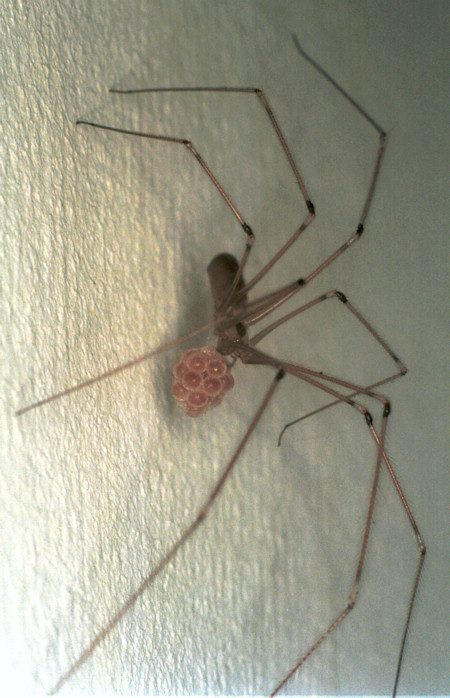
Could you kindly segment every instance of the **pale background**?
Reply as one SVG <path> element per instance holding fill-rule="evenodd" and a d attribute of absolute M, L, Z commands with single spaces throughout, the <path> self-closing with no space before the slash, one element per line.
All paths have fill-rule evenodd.
<path fill-rule="evenodd" d="M 448 641 L 448 485 L 445 438 L 445 304 L 446 206 L 448 2 L 177 2 L 37 1 L 3 3 L 1 23 L 2 145 L 2 434 L 1 683 L 3 695 L 44 695 L 194 516 L 245 429 L 273 374 L 267 369 L 237 367 L 235 391 L 221 408 L 195 423 L 178 410 L 170 398 L 170 372 L 178 349 L 92 388 L 17 419 L 13 410 L 133 357 L 209 320 L 211 308 L 204 269 L 215 252 L 241 252 L 244 235 L 192 157 L 182 148 L 74 127 L 77 118 L 191 138 L 235 200 L 258 236 L 249 273 L 265 262 L 304 216 L 304 207 L 261 109 L 253 97 L 121 97 L 108 94 L 109 86 L 248 85 L 264 88 L 286 134 L 319 214 L 313 226 L 260 288 L 265 291 L 307 273 L 351 234 L 359 213 L 377 143 L 375 132 L 297 55 L 289 35 L 295 30 L 301 42 L 391 134 L 374 204 L 362 239 L 288 307 L 335 287 L 344 291 L 406 362 L 410 373 L 387 389 L 394 406 L 386 445 L 429 549 L 407 647 L 399 694 L 446 694 L 450 689 L 444 651 Z M 318 404 L 314 393 L 291 377 L 284 382 L 205 524 L 61 694 L 266 694 L 346 603 L 356 565 L 375 454 L 362 423 L 343 407 L 292 430 L 279 450 L 275 443 L 282 424 Z M 391 690 L 403 619 L 418 557 L 415 542 L 388 476 L 383 472 L 360 601 L 346 622 L 285 688 L 289 694 L 384 695 Z M 364 382 L 387 374 L 391 366 L 332 302 L 273 336 L 261 347 L 275 354 Z"/>

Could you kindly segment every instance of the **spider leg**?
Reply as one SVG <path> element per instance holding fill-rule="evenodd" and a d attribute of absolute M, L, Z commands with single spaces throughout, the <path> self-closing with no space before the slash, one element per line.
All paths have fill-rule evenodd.
<path fill-rule="evenodd" d="M 338 404 L 342 403 L 342 399 L 336 399 L 298 418 L 287 423 L 280 432 L 277 445 L 281 447 L 281 442 L 284 435 L 288 428 L 322 412 Z M 402 373 L 397 373 L 367 386 L 363 386 L 365 391 L 372 391 L 373 389 L 392 382 L 403 375 Z M 354 391 L 346 395 L 349 398 L 353 398 L 361 393 L 358 391 Z"/>
<path fill-rule="evenodd" d="M 294 33 L 292 37 L 295 45 L 300 55 L 308 62 L 363 116 L 363 118 L 379 133 L 379 145 L 375 165 L 367 194 L 363 206 L 358 225 L 358 229 L 363 226 L 371 205 L 380 169 L 387 136 L 383 129 L 367 111 L 363 109 L 361 105 L 349 95 L 345 89 L 319 64 L 303 50 L 296 35 Z"/>
<path fill-rule="evenodd" d="M 295 34 L 293 38 L 295 45 L 301 56 L 311 64 L 323 77 L 329 81 L 332 85 L 367 121 L 378 133 L 379 141 L 371 178 L 368 189 L 356 227 L 355 232 L 335 251 L 304 278 L 300 286 L 304 286 L 317 276 L 360 238 L 364 230 L 364 225 L 371 206 L 387 142 L 387 134 L 369 114 L 313 59 L 302 49 Z M 284 253 L 293 241 L 291 238 L 279 251 L 246 285 L 240 293 L 244 295 L 251 288 L 265 275 Z M 301 232 L 299 228 L 298 235 Z"/>
<path fill-rule="evenodd" d="M 408 610 L 401 642 L 392 694 L 393 698 L 395 698 L 399 681 L 404 653 L 408 631 L 417 592 L 424 563 L 426 552 L 426 548 L 424 541 L 399 482 L 389 458 L 383 448 L 383 458 L 396 490 L 412 527 L 420 555 L 408 606 Z"/>
<path fill-rule="evenodd" d="M 272 258 L 269 262 L 253 279 L 250 283 L 246 284 L 239 294 L 239 298 L 244 297 L 247 291 L 256 284 L 285 253 L 305 230 L 314 218 L 315 214 L 314 206 L 309 196 L 306 186 L 287 143 L 278 121 L 263 91 L 259 88 L 245 87 L 170 87 L 166 88 L 148 88 L 121 90 L 113 88 L 109 92 L 121 94 L 135 94 L 168 92 L 172 93 L 203 92 L 253 94 L 257 97 L 268 117 L 287 159 L 303 198 L 307 209 L 307 215 L 301 224 Z M 243 272 L 249 253 L 246 249 L 238 269 L 232 286 L 217 310 L 219 312 L 224 311 L 229 305 Z M 213 182 L 225 198 L 223 190 L 206 167 L 202 165 Z"/>
<path fill-rule="evenodd" d="M 254 346 L 269 334 L 286 322 L 315 306 L 330 299 L 338 299 L 349 312 L 363 325 L 376 341 L 394 362 L 397 368 L 395 373 L 376 382 L 364 388 L 366 390 L 371 390 L 391 382 L 406 374 L 407 370 L 406 366 L 369 322 L 348 299 L 347 296 L 340 291 L 333 289 L 280 318 L 266 327 L 250 339 L 250 345 Z M 278 445 L 280 445 L 283 434 L 290 427 L 299 422 L 304 420 L 310 416 L 314 415 L 342 402 L 341 400 L 335 400 L 323 406 L 286 424 L 280 434 Z M 243 320 L 247 327 L 254 323 L 254 319 L 248 321 Z M 350 393 L 347 397 L 355 397 L 359 391 Z"/>
<path fill-rule="evenodd" d="M 137 589 L 132 593 L 104 626 L 99 631 L 90 643 L 69 668 L 59 679 L 49 694 L 54 696 L 83 665 L 90 657 L 96 649 L 117 625 L 123 617 L 172 560 L 176 555 L 178 551 L 192 536 L 201 523 L 205 520 L 210 510 L 221 491 L 228 477 L 266 409 L 278 386 L 280 380 L 285 376 L 284 371 L 279 369 L 258 408 L 248 428 L 235 451 L 192 523 L 188 526 L 168 552 L 143 580 Z"/>
<path fill-rule="evenodd" d="M 122 364 L 110 369 L 103 373 L 83 381 L 63 390 L 21 408 L 14 413 L 17 418 L 30 411 L 68 395 L 81 390 L 91 385 L 113 376 L 118 373 L 133 367 L 184 342 L 193 337 L 213 327 L 220 319 L 220 317 L 186 334 L 159 347 Z"/>
<path fill-rule="evenodd" d="M 311 57 L 301 48 L 297 36 L 293 34 L 293 41 L 300 55 L 312 65 L 366 120 L 378 133 L 379 141 L 371 178 L 366 196 L 364 200 L 362 210 L 358 220 L 355 232 L 336 250 L 303 279 L 301 286 L 305 285 L 318 275 L 350 247 L 356 241 L 360 238 L 364 230 L 364 224 L 371 206 L 387 142 L 387 134 L 369 114 Z M 237 300 L 246 293 L 266 274 L 290 246 L 302 230 L 298 229 L 294 235 L 245 286 L 238 295 Z M 270 108 L 267 103 L 267 109 L 270 117 Z M 261 99 L 265 99 L 263 94 Z"/>
<path fill-rule="evenodd" d="M 247 234 L 247 243 L 233 282 L 224 298 L 216 310 L 217 315 L 229 309 L 231 302 L 237 304 L 246 297 L 249 290 L 259 282 L 285 253 L 304 231 L 315 217 L 315 210 L 292 154 L 272 109 L 263 91 L 257 88 L 243 87 L 168 87 L 166 88 L 148 88 L 124 90 L 110 89 L 114 93 L 125 94 L 193 92 L 219 92 L 249 94 L 255 94 L 259 100 L 267 115 L 293 172 L 307 208 L 307 215 L 299 227 L 260 271 L 236 293 L 236 289 L 241 278 L 255 238 L 253 231 L 243 218 L 205 161 L 190 140 L 169 136 L 132 131 L 81 120 L 76 123 L 125 134 L 184 145 L 199 163 Z M 294 42 L 300 54 L 324 76 L 342 96 L 349 101 L 377 132 L 379 136 L 379 143 L 371 178 L 360 216 L 354 233 L 336 250 L 304 278 L 298 280 L 295 292 L 297 292 L 319 274 L 361 237 L 374 194 L 386 145 L 387 135 L 377 123 L 324 69 L 305 53 L 294 35 Z"/>
<path fill-rule="evenodd" d="M 355 230 L 348 239 L 305 277 L 299 280 L 297 291 L 311 281 L 347 250 L 350 246 L 360 238 L 364 230 L 364 225 L 371 206 L 376 187 L 387 142 L 387 134 L 371 116 L 313 59 L 302 49 L 295 34 L 293 34 L 293 41 L 300 55 L 306 60 L 344 97 L 378 133 L 378 145 L 371 177 L 360 215 L 357 222 Z M 310 222 L 307 217 L 302 225 L 269 261 L 241 290 L 234 298 L 238 302 L 254 286 L 261 280 L 286 251 Z M 262 92 L 260 97 L 271 119 L 271 110 Z M 314 217 L 314 208 L 308 209 Z M 283 146 L 289 159 L 287 147 Z M 278 133 L 275 119 L 274 128 Z"/>
<path fill-rule="evenodd" d="M 220 194 L 246 234 L 246 246 L 238 268 L 232 290 L 234 291 L 241 277 L 255 239 L 255 235 L 236 207 L 231 198 L 222 186 L 204 159 L 189 139 L 135 131 L 101 124 L 84 120 L 77 120 L 76 125 L 85 125 L 96 128 L 122 134 L 145 138 L 151 140 L 160 141 L 178 144 L 184 146 L 194 157 L 200 165 L 214 186 Z"/>
<path fill-rule="evenodd" d="M 388 398 L 367 388 L 359 386 L 333 376 L 298 365 L 285 362 L 263 353 L 248 345 L 242 348 L 244 362 L 265 364 L 277 367 L 307 383 L 333 396 L 337 402 L 343 402 L 355 409 L 362 415 L 373 439 L 377 445 L 376 465 L 370 492 L 370 499 L 366 517 L 362 544 L 360 548 L 358 563 L 353 585 L 347 604 L 339 614 L 278 684 L 270 696 L 276 695 L 287 682 L 312 654 L 331 634 L 355 606 L 361 579 L 370 533 L 381 466 L 384 461 L 388 470 L 398 495 L 412 527 L 420 554 L 408 607 L 395 674 L 392 696 L 396 694 L 410 621 L 423 566 L 426 549 L 423 539 L 384 447 L 388 418 L 392 407 Z M 328 384 L 350 389 L 356 394 L 366 395 L 382 403 L 382 416 L 379 431 L 375 429 L 371 414 L 363 404 L 346 395 Z"/>

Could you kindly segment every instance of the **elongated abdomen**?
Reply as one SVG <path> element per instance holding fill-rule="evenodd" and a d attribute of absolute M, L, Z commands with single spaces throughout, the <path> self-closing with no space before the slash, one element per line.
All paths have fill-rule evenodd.
<path fill-rule="evenodd" d="M 213 258 L 207 267 L 207 271 L 209 276 L 211 291 L 213 297 L 215 310 L 220 304 L 227 294 L 235 278 L 239 266 L 238 262 L 234 256 L 228 253 L 221 253 Z M 236 305 L 236 309 L 243 309 L 246 304 L 246 294 Z M 244 287 L 245 283 L 241 276 L 237 285 L 235 295 Z"/>

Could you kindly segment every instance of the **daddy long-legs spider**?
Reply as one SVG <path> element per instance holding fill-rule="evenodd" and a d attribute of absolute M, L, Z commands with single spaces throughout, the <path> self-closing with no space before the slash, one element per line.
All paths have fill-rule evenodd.
<path fill-rule="evenodd" d="M 378 388 L 405 373 L 404 365 L 342 292 L 333 289 L 321 294 L 253 334 L 250 328 L 304 288 L 361 237 L 374 192 L 385 147 L 386 135 L 374 120 L 350 99 L 354 108 L 377 131 L 379 142 L 368 191 L 354 229 L 342 244 L 304 276 L 282 286 L 276 290 L 250 300 L 248 294 L 310 225 L 315 214 L 305 182 L 297 167 L 264 92 L 251 88 L 165 88 L 140 92 L 221 92 L 236 93 L 260 102 L 284 152 L 306 208 L 305 217 L 297 229 L 254 277 L 245 284 L 243 274 L 254 240 L 251 228 L 201 154 L 190 141 L 179 137 L 149 134 L 83 121 L 78 123 L 158 141 L 166 141 L 166 146 L 186 148 L 197 161 L 244 231 L 246 242 L 245 252 L 237 263 L 230 255 L 215 256 L 209 268 L 215 305 L 215 319 L 202 328 L 118 367 L 20 410 L 20 414 L 70 394 L 140 363 L 183 342 L 208 329 L 214 329 L 219 338 L 218 349 L 221 354 L 244 363 L 266 365 L 275 370 L 275 377 L 237 445 L 233 454 L 196 515 L 172 547 L 100 631 L 54 687 L 57 692 L 82 666 L 122 619 L 135 602 L 175 557 L 205 519 L 278 387 L 281 380 L 287 374 L 328 396 L 330 401 L 353 412 L 375 445 L 375 465 L 361 545 L 348 601 L 343 604 L 339 612 L 311 641 L 308 649 L 295 651 L 291 663 L 274 683 L 274 692 L 280 690 L 305 661 L 340 624 L 354 607 L 364 564 L 380 469 L 386 465 L 416 535 L 421 554 L 409 606 L 405 610 L 406 618 L 394 686 L 395 693 L 402 658 L 404 641 L 425 552 L 421 538 L 394 474 L 384 448 L 385 434 L 390 409 L 389 400 L 377 392 Z M 331 375 L 325 371 L 295 364 L 262 352 L 256 345 L 264 338 L 287 322 L 319 305 L 330 304 L 340 305 L 343 312 L 351 314 L 394 362 L 393 373 L 367 386 Z M 217 397 L 217 382 L 191 395 L 191 409 L 201 411 L 205 402 L 205 391 Z M 184 378 L 190 372 L 183 368 L 174 387 L 178 397 L 188 388 Z M 373 418 L 365 403 L 368 397 L 375 402 L 374 418 L 379 417 L 380 426 L 375 427 Z M 198 373 L 192 378 L 195 389 L 205 378 Z M 296 41 L 298 51 L 311 62 Z M 319 71 L 330 80 L 320 67 L 314 64 Z M 227 370 L 223 367 L 216 365 L 217 371 Z M 335 87 L 349 99 L 333 81 Z M 194 358 L 201 363 L 202 356 Z"/>

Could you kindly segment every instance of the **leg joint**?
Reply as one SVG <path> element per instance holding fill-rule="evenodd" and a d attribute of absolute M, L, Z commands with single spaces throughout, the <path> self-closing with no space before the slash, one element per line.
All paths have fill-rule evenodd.
<path fill-rule="evenodd" d="M 242 227 L 244 231 L 248 237 L 249 238 L 248 243 L 252 244 L 254 240 L 255 237 L 253 232 L 250 226 L 244 221 L 242 224 Z"/>
<path fill-rule="evenodd" d="M 364 417 L 368 426 L 371 427 L 373 424 L 373 419 L 371 414 L 367 409 L 364 413 Z"/>
<path fill-rule="evenodd" d="M 309 213 L 315 215 L 315 207 L 312 201 L 311 200 L 307 200 L 306 203 L 307 209 Z"/>
<path fill-rule="evenodd" d="M 337 298 L 344 304 L 348 302 L 348 300 L 344 293 L 341 292 L 337 290 L 334 293 Z"/>

